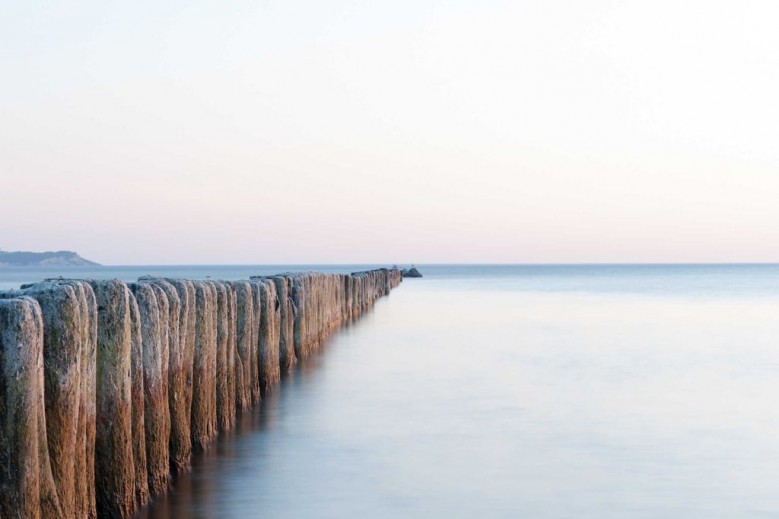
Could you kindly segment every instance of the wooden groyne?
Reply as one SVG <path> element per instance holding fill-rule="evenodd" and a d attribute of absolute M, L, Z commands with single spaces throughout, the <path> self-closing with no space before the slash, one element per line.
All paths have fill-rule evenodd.
<path fill-rule="evenodd" d="M 49 280 L 0 293 L 0 519 L 129 518 L 155 496 L 166 491 L 176 473 L 188 470 L 192 452 L 208 448 L 220 431 L 231 429 L 240 413 L 260 404 L 262 398 L 298 360 L 314 353 L 332 330 L 359 316 L 379 298 L 401 283 L 401 272 L 392 268 L 345 274 L 298 273 L 256 277 L 241 281 L 183 280 L 144 277 L 131 284 L 116 280 Z"/>

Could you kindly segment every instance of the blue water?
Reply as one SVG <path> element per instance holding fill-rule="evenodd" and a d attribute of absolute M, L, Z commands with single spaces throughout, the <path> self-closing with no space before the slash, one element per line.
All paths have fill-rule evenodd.
<path fill-rule="evenodd" d="M 730 518 L 779 517 L 779 316 L 779 266 L 773 265 L 598 266 L 420 266 L 426 278 L 406 281 L 359 321 L 333 336 L 323 351 L 291 374 L 257 412 L 242 419 L 237 430 L 222 437 L 209 452 L 195 458 L 193 471 L 179 480 L 169 496 L 159 499 L 143 517 L 396 518 Z M 188 267 L 165 275 L 230 278 L 256 272 L 250 267 Z M 126 270 L 126 274 L 154 273 L 150 267 Z"/>

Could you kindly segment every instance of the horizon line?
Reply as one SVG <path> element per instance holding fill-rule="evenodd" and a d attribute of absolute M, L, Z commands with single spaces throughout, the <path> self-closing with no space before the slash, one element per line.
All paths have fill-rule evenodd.
<path fill-rule="evenodd" d="M 78 265 L 0 265 L 0 269 L 39 268 L 43 269 L 49 268 L 120 267 L 263 267 L 316 266 L 330 267 L 353 266 L 413 266 L 514 266 L 718 266 L 779 265 L 779 261 L 749 261 L 723 262 L 713 261 L 649 262 L 477 262 L 457 263 L 435 262 L 361 262 L 339 263 L 330 262 L 310 263 L 172 263 L 139 263 L 117 264 Z"/>

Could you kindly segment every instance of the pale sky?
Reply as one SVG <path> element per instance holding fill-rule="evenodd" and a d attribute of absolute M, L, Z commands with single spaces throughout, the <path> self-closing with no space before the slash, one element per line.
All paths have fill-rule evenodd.
<path fill-rule="evenodd" d="M 105 264 L 443 262 L 694 262 L 779 261 L 779 3 L 773 1 L 435 0 L 292 0 L 149 2 L 4 0 L 0 7 L 0 247 L 6 250 L 70 249 Z"/>

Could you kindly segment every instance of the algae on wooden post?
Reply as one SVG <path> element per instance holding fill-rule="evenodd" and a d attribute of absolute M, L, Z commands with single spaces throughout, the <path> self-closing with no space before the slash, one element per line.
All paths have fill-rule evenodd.
<path fill-rule="evenodd" d="M 227 330 L 228 335 L 227 340 L 228 392 L 229 396 L 228 403 L 228 414 L 231 420 L 230 427 L 234 425 L 237 418 L 236 384 L 237 372 L 240 368 L 240 364 L 237 351 L 237 296 L 235 288 L 231 283 L 225 282 L 228 296 L 227 301 L 227 317 L 228 321 Z"/>
<path fill-rule="evenodd" d="M 160 311 L 161 344 L 160 353 L 159 394 L 152 385 L 156 377 L 148 376 L 149 388 L 145 382 L 148 397 L 155 401 L 158 397 L 160 402 L 160 427 L 158 431 L 162 440 L 158 445 L 160 450 L 155 456 L 159 465 L 153 465 L 149 459 L 149 484 L 152 495 L 165 491 L 170 483 L 172 462 L 171 457 L 171 434 L 170 377 L 170 355 L 173 341 L 178 341 L 180 303 L 174 287 L 163 281 L 158 281 L 153 284 Z M 153 466 L 157 467 L 156 476 L 152 476 L 151 470 Z M 150 436 L 147 431 L 147 443 Z M 147 414 L 151 412 L 147 406 Z M 147 444 L 147 452 L 151 450 Z"/>
<path fill-rule="evenodd" d="M 170 413 L 168 399 L 168 371 L 169 349 L 168 335 L 169 323 L 169 306 L 167 297 L 162 289 L 146 282 L 130 285 L 138 305 L 142 348 L 144 423 L 148 488 L 150 495 L 156 495 L 166 491 L 169 480 L 169 457 Z"/>
<path fill-rule="evenodd" d="M 308 356 L 309 352 L 307 347 L 306 320 L 307 314 L 305 304 L 307 293 L 304 285 L 302 276 L 295 276 L 290 278 L 290 299 L 293 306 L 293 337 L 294 349 L 296 357 L 301 359 Z"/>
<path fill-rule="evenodd" d="M 297 361 L 294 346 L 294 312 L 292 302 L 290 296 L 290 281 L 288 276 L 274 276 L 273 279 L 276 285 L 277 297 L 280 313 L 280 338 L 279 343 L 281 372 L 287 372 L 294 366 Z"/>
<path fill-rule="evenodd" d="M 253 329 L 257 326 L 255 322 L 253 293 L 251 284 L 247 281 L 235 281 L 233 285 L 236 297 L 235 316 L 236 327 L 235 334 L 236 349 L 235 370 L 235 383 L 236 407 L 239 412 L 243 412 L 251 408 L 252 402 L 252 394 L 251 390 L 253 385 L 251 364 L 254 357 L 256 359 Z"/>
<path fill-rule="evenodd" d="M 174 340 L 171 336 L 169 360 L 169 402 L 171 421 L 170 446 L 170 458 L 173 471 L 184 472 L 189 468 L 192 449 L 191 430 L 191 409 L 193 393 L 193 367 L 196 320 L 196 306 L 195 289 L 192 281 L 182 280 L 170 280 L 160 284 L 169 295 L 169 300 L 173 300 L 174 290 L 179 302 L 178 325 L 178 336 Z"/>
<path fill-rule="evenodd" d="M 237 296 L 235 288 L 232 283 L 226 281 L 222 282 L 225 292 L 225 302 L 223 316 L 224 324 L 220 329 L 224 335 L 223 339 L 226 351 L 225 355 L 226 365 L 225 416 L 223 422 L 223 429 L 227 429 L 231 428 L 235 425 L 236 417 L 236 369 L 237 364 L 236 360 L 237 356 Z"/>
<path fill-rule="evenodd" d="M 230 284 L 215 280 L 212 284 L 215 288 L 216 298 L 216 400 L 217 422 L 220 430 L 226 430 L 231 428 L 235 420 L 234 358 L 234 331 L 235 327 L 233 301 L 233 292 Z"/>
<path fill-rule="evenodd" d="M 262 298 L 260 285 L 252 279 L 251 285 L 253 304 L 251 310 L 253 314 L 251 334 L 252 347 L 251 348 L 251 361 L 250 365 L 251 373 L 251 393 L 252 405 L 259 406 L 262 399 L 261 380 L 261 364 L 262 360 L 260 356 L 260 322 L 262 314 Z"/>
<path fill-rule="evenodd" d="M 95 489 L 95 479 L 96 375 L 97 306 L 94 292 L 88 283 L 81 281 L 66 281 L 77 289 L 81 304 L 82 324 L 84 329 L 83 336 L 81 366 L 81 401 L 79 414 L 77 450 L 75 467 L 76 479 L 76 494 L 75 511 L 78 516 L 93 519 L 97 517 Z"/>
<path fill-rule="evenodd" d="M 133 453 L 134 457 L 136 506 L 140 507 L 144 506 L 149 498 L 145 425 L 145 402 L 144 379 L 143 350 L 143 341 L 140 312 L 136 298 L 130 292 L 129 297 L 131 332 L 131 377 L 132 383 L 131 397 Z"/>
<path fill-rule="evenodd" d="M 93 519 L 97 517 L 95 487 L 96 381 L 97 302 L 91 286 L 85 281 L 68 280 L 63 282 L 71 285 L 75 289 L 81 305 L 82 324 L 81 393 L 76 450 L 75 468 L 76 480 L 74 509 L 77 516 Z"/>
<path fill-rule="evenodd" d="M 30 286 L 23 291 L 37 301 L 40 306 L 43 319 L 43 364 L 45 377 L 45 409 L 49 456 L 61 511 L 64 516 L 94 517 L 95 510 L 94 495 L 90 490 L 94 485 L 93 474 L 89 469 L 94 464 L 93 451 L 87 444 L 89 437 L 94 437 L 94 409 L 89 417 L 90 404 L 86 401 L 94 394 L 90 390 L 94 385 L 94 347 L 90 327 L 92 321 L 85 293 L 81 283 L 61 283 L 47 281 Z"/>
<path fill-rule="evenodd" d="M 197 281 L 193 283 L 195 287 L 196 303 L 193 378 L 193 393 L 191 413 L 191 431 L 193 447 L 205 449 L 217 433 L 216 393 L 217 350 L 216 323 L 217 310 L 216 305 L 216 289 L 212 283 L 205 281 Z"/>
<path fill-rule="evenodd" d="M 83 281 L 71 280 L 57 280 L 58 284 L 71 286 L 79 303 L 79 314 L 80 332 L 76 335 L 81 344 L 80 375 L 78 415 L 74 453 L 74 491 L 73 512 L 76 517 L 93 518 L 97 517 L 95 491 L 95 402 L 96 396 L 95 391 L 97 306 L 93 290 L 89 284 Z M 47 409 L 47 416 L 57 411 L 52 406 L 51 410 Z M 46 320 L 44 311 L 44 337 L 46 337 Z M 50 436 L 49 452 L 52 451 Z"/>
<path fill-rule="evenodd" d="M 96 434 L 95 483 L 98 515 L 102 517 L 131 517 L 136 509 L 136 481 L 135 458 L 133 447 L 132 378 L 132 343 L 130 294 L 126 285 L 120 280 L 107 281 L 91 281 L 97 303 L 96 411 L 97 421 Z"/>
<path fill-rule="evenodd" d="M 36 519 L 62 516 L 49 460 L 44 403 L 43 340 L 43 325 L 40 307 L 33 299 L 24 298 L 0 299 L 0 517 L 11 519 Z"/>
<path fill-rule="evenodd" d="M 275 282 L 270 279 L 263 279 L 256 282 L 259 296 L 258 301 L 260 305 L 259 316 L 258 340 L 259 376 L 259 387 L 263 395 L 272 389 L 280 380 L 280 311 Z"/>

